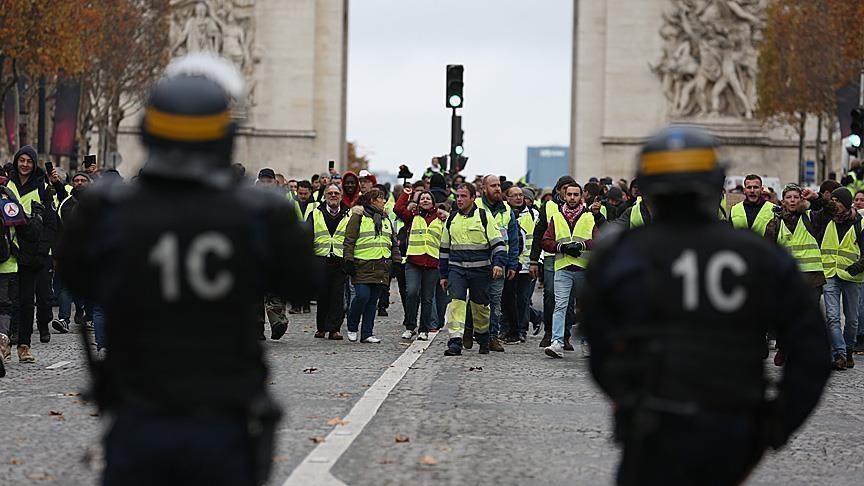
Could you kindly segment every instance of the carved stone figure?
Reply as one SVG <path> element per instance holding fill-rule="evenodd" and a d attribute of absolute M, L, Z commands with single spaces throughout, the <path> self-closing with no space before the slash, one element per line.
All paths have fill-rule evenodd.
<path fill-rule="evenodd" d="M 249 95 L 246 107 L 253 105 L 253 94 L 255 83 L 254 72 L 255 64 L 260 62 L 260 55 L 254 55 L 258 51 L 254 44 L 255 27 L 254 22 L 255 0 L 171 0 L 172 9 L 171 26 L 172 55 L 178 56 L 188 52 L 209 51 L 220 55 L 233 62 L 245 76 Z"/>
<path fill-rule="evenodd" d="M 678 117 L 703 116 L 726 116 L 752 118 L 755 104 L 755 83 L 758 48 L 764 23 L 766 2 L 762 0 L 670 0 L 669 7 L 663 16 L 664 24 L 660 31 L 664 44 L 662 58 L 649 68 L 660 77 L 671 115 Z"/>

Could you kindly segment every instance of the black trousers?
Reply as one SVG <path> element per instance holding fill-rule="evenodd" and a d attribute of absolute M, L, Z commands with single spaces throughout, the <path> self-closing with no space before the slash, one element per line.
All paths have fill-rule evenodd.
<path fill-rule="evenodd" d="M 53 318 L 53 311 L 51 306 L 52 294 L 51 286 L 52 274 L 52 265 L 50 256 L 43 256 L 41 266 L 20 266 L 18 276 L 19 299 L 18 344 L 31 345 L 31 340 L 33 329 L 34 307 L 36 312 L 36 321 L 40 335 L 50 334 L 49 324 Z"/>
<path fill-rule="evenodd" d="M 324 271 L 324 281 L 319 291 L 317 299 L 316 320 L 317 330 L 325 332 L 339 332 L 345 315 L 344 288 L 346 277 L 341 268 L 342 258 L 315 257 L 321 260 L 321 264 Z"/>
<path fill-rule="evenodd" d="M 698 413 L 689 417 L 655 412 L 650 419 L 652 430 L 640 432 L 629 426 L 618 427 L 623 443 L 623 453 L 618 472 L 617 484 L 621 486 L 630 485 L 689 485 L 693 484 L 722 486 L 741 484 L 760 460 L 764 451 L 764 446 L 759 445 L 758 427 L 754 417 L 707 413 Z"/>

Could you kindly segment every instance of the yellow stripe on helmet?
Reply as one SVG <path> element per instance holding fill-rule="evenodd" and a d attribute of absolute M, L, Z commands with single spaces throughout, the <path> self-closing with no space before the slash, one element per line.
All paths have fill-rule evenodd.
<path fill-rule="evenodd" d="M 182 115 L 167 113 L 152 107 L 146 108 L 144 128 L 147 133 L 168 140 L 183 142 L 204 142 L 213 141 L 223 138 L 227 133 L 230 123 L 230 115 L 228 111 L 216 114 L 198 116 L 194 115 Z"/>
<path fill-rule="evenodd" d="M 674 173 L 693 172 L 706 172 L 717 168 L 717 157 L 714 149 L 703 148 L 672 151 L 665 151 L 644 153 L 641 157 L 641 174 L 648 176 Z"/>

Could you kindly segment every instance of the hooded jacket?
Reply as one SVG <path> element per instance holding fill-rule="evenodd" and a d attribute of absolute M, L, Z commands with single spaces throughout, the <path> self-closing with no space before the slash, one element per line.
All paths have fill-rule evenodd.
<path fill-rule="evenodd" d="M 38 236 L 38 242 L 24 238 L 20 239 L 21 258 L 19 258 L 19 264 L 26 266 L 36 262 L 30 262 L 30 255 L 48 256 L 54 243 L 57 225 L 57 218 L 53 206 L 53 198 L 47 187 L 45 172 L 37 165 L 38 161 L 34 156 L 36 151 L 32 153 L 25 151 L 30 146 L 25 146 L 15 154 L 13 161 L 13 170 L 10 176 L 9 185 L 14 187 L 19 199 L 33 192 L 38 190 L 38 198 L 43 208 L 33 212 L 33 207 L 24 207 L 25 211 L 32 217 L 38 217 L 41 221 L 41 230 Z M 17 162 L 20 155 L 26 153 L 34 160 L 34 168 L 28 179 L 23 183 Z"/>
<path fill-rule="evenodd" d="M 350 171 L 345 171 L 342 175 L 342 183 L 343 197 L 342 202 L 346 207 L 351 208 L 357 205 L 361 196 L 359 184 L 359 178 L 354 172 Z M 348 178 L 353 178 L 356 184 L 356 191 L 354 195 L 349 195 L 345 189 L 345 183 Z"/>

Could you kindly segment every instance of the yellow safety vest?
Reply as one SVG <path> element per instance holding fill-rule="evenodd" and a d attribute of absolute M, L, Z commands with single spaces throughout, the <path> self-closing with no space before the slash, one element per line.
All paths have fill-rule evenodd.
<path fill-rule="evenodd" d="M 444 224 L 437 218 L 428 226 L 423 216 L 415 215 L 412 221 L 409 237 L 406 256 L 428 255 L 434 258 L 438 259 L 440 255 L 440 247 Z"/>
<path fill-rule="evenodd" d="M 302 221 L 307 221 L 314 210 L 318 205 L 314 203 L 315 202 L 311 201 L 307 204 L 305 212 L 301 211 L 299 201 L 294 201 L 294 204 L 298 218 Z"/>
<path fill-rule="evenodd" d="M 0 274 L 10 274 L 18 272 L 18 268 L 17 259 L 14 255 L 10 254 L 8 259 L 4 262 L 0 263 Z M 17 246 L 17 235 L 14 227 L 9 227 L 12 245 L 13 244 Z M 1 233 L 0 237 L 5 237 Z"/>
<path fill-rule="evenodd" d="M 580 216 L 572 231 L 571 231 L 568 223 L 563 215 L 559 211 L 553 216 L 553 220 L 555 232 L 556 242 L 560 244 L 576 242 L 583 242 L 591 239 L 595 223 L 593 214 L 585 210 Z M 587 267 L 588 262 L 591 252 L 587 249 L 577 258 L 561 253 L 556 254 L 554 269 L 558 271 L 568 266 L 575 265 L 583 269 Z"/>
<path fill-rule="evenodd" d="M 355 243 L 354 250 L 354 259 L 359 260 L 377 260 L 391 257 L 393 232 L 392 224 L 386 216 L 382 218 L 382 224 L 381 233 L 376 235 L 373 219 L 364 214 L 361 219 L 358 237 Z"/>
<path fill-rule="evenodd" d="M 534 217 L 531 211 L 529 210 L 523 213 L 518 219 L 517 221 L 520 227 L 525 234 L 525 244 L 522 252 L 519 257 L 519 261 L 523 266 L 529 262 L 531 250 L 533 245 L 533 234 L 536 224 Z"/>
<path fill-rule="evenodd" d="M 493 215 L 492 211 L 486 206 L 482 198 L 476 198 L 476 205 L 481 209 L 486 210 L 489 215 L 493 216 L 497 226 L 506 245 L 508 245 L 508 230 L 512 215 L 512 210 L 508 203 L 504 202 L 503 203 L 505 210 L 497 215 Z"/>
<path fill-rule="evenodd" d="M 718 219 L 722 221 L 727 221 L 727 198 L 725 192 L 721 199 L 719 208 L 718 209 Z"/>
<path fill-rule="evenodd" d="M 557 213 L 560 213 L 560 209 L 558 205 L 554 202 L 555 201 L 551 199 L 544 204 L 546 212 L 546 221 L 547 225 L 552 220 L 552 216 Z M 554 257 L 554 254 L 547 252 L 544 250 L 542 254 L 544 258 L 550 257 Z"/>
<path fill-rule="evenodd" d="M 743 229 L 751 229 L 759 235 L 764 236 L 768 222 L 774 217 L 773 210 L 775 206 L 771 203 L 765 202 L 762 206 L 754 221 L 752 228 L 748 226 L 748 222 L 746 213 L 744 209 L 743 202 L 740 202 L 731 207 L 731 220 L 734 228 Z"/>
<path fill-rule="evenodd" d="M 314 237 L 314 255 L 324 257 L 332 255 L 339 257 L 343 257 L 343 249 L 345 230 L 350 217 L 346 214 L 338 225 L 335 233 L 331 235 L 325 221 L 324 215 L 320 208 L 313 208 L 312 214 Z"/>
<path fill-rule="evenodd" d="M 39 189 L 34 189 L 22 197 L 20 191 L 15 182 L 10 180 L 7 185 L 7 186 L 15 195 L 25 212 L 29 217 L 32 213 L 32 206 L 33 202 L 37 202 L 41 203 L 39 196 Z"/>
<path fill-rule="evenodd" d="M 825 277 L 830 278 L 836 276 L 843 280 L 856 283 L 864 283 L 864 272 L 852 277 L 845 269 L 860 258 L 860 249 L 858 245 L 856 230 L 857 224 L 853 224 L 846 233 L 840 242 L 835 222 L 833 220 L 828 223 L 822 242 L 821 251 Z"/>
<path fill-rule="evenodd" d="M 782 220 L 778 221 L 780 226 L 776 242 L 788 250 L 798 263 L 799 269 L 803 272 L 823 272 L 822 254 L 816 238 L 807 231 L 806 227 L 802 220 L 806 216 L 802 214 L 797 223 L 794 232 L 790 231 Z"/>
<path fill-rule="evenodd" d="M 642 201 L 641 196 L 637 198 L 636 203 L 632 206 L 630 216 L 629 224 L 629 228 L 632 229 L 643 226 L 645 225 L 643 217 L 641 213 L 641 207 Z"/>

